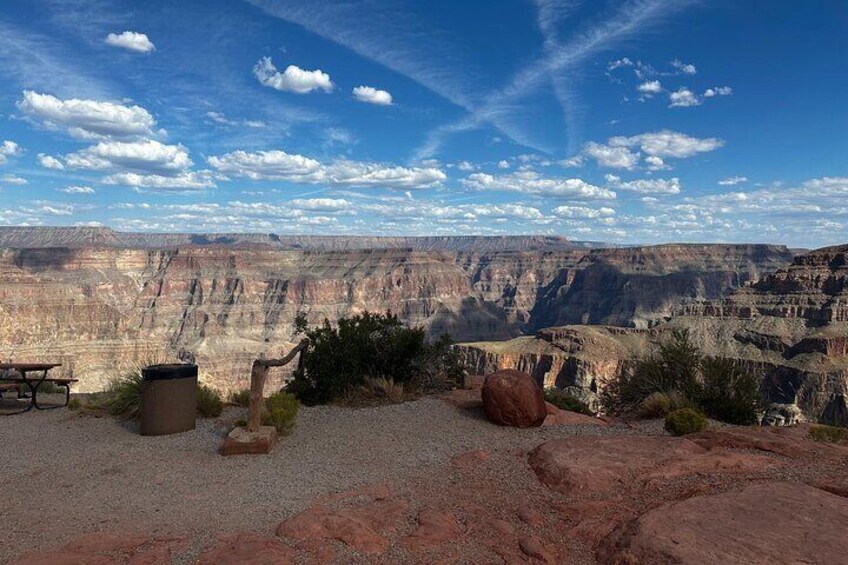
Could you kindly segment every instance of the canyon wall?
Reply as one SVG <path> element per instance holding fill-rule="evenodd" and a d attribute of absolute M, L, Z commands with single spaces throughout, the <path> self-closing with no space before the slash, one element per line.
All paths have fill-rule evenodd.
<path fill-rule="evenodd" d="M 124 234 L 100 229 L 5 228 L 0 237 L 9 246 L 0 250 L 0 359 L 22 361 L 62 360 L 64 373 L 80 378 L 78 391 L 100 390 L 111 377 L 137 364 L 158 360 L 194 359 L 200 366 L 201 378 L 226 391 L 247 386 L 250 362 L 260 354 L 277 356 L 293 344 L 293 317 L 302 310 L 314 324 L 367 310 L 396 312 L 407 324 L 424 326 L 432 336 L 447 332 L 457 341 L 504 340 L 541 329 L 552 320 L 571 320 L 573 316 L 642 328 L 662 322 L 681 303 L 717 298 L 791 260 L 786 248 L 767 246 L 669 246 L 592 250 L 561 238 L 422 238 L 409 248 L 395 247 L 414 238 L 368 238 L 375 248 L 358 249 L 362 238 L 300 238 L 297 244 L 320 249 L 288 249 L 295 237 L 277 245 L 265 245 L 273 236 L 217 236 Z M 163 242 L 197 240 L 201 236 L 204 243 L 172 247 L 149 247 Z"/>
<path fill-rule="evenodd" d="M 686 329 L 706 354 L 737 360 L 763 379 L 764 400 L 768 403 L 797 405 L 810 420 L 848 426 L 848 261 L 848 245 L 818 250 L 796 257 L 791 264 L 772 273 L 767 273 L 725 297 L 692 299 L 678 303 L 669 319 L 648 329 L 632 329 L 604 326 L 571 326 L 548 328 L 534 335 L 496 343 L 485 342 L 465 344 L 459 348 L 468 364 L 474 371 L 485 372 L 502 368 L 517 368 L 533 374 L 541 385 L 568 389 L 590 399 L 611 379 L 620 375 L 638 357 L 654 349 L 667 333 L 676 329 Z"/>

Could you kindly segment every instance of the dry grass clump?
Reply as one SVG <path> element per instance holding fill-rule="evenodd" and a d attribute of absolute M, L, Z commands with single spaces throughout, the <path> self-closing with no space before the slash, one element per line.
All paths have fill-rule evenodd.
<path fill-rule="evenodd" d="M 657 392 L 653 393 L 643 400 L 640 404 L 637 411 L 637 415 L 642 418 L 648 419 L 665 417 L 669 413 L 682 408 L 693 407 L 693 403 L 686 398 L 683 394 L 678 391 L 671 391 L 667 393 L 663 392 Z"/>
<path fill-rule="evenodd" d="M 243 390 L 231 392 L 228 399 L 229 403 L 237 406 L 244 407 L 248 407 L 250 403 L 250 399 L 251 395 L 250 390 Z"/>
<path fill-rule="evenodd" d="M 848 441 L 848 429 L 840 427 L 825 425 L 819 425 L 810 427 L 809 434 L 810 438 L 816 441 L 821 442 L 838 443 Z"/>

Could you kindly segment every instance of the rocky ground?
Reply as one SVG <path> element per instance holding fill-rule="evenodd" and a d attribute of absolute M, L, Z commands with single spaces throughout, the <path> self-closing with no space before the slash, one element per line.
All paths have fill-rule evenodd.
<path fill-rule="evenodd" d="M 659 422 L 609 422 L 552 409 L 543 428 L 517 429 L 494 426 L 483 418 L 478 391 L 458 391 L 441 398 L 428 398 L 401 405 L 362 409 L 330 407 L 302 409 L 296 433 L 279 443 L 271 455 L 223 458 L 215 452 L 238 410 L 229 408 L 217 421 L 200 421 L 197 431 L 169 437 L 142 438 L 128 425 L 62 410 L 5 417 L 0 425 L 3 535 L 0 560 L 12 563 L 398 563 L 837 563 L 848 553 L 848 539 L 841 535 L 848 515 L 848 446 L 811 442 L 805 427 L 764 429 L 720 427 L 684 439 L 666 436 Z"/>

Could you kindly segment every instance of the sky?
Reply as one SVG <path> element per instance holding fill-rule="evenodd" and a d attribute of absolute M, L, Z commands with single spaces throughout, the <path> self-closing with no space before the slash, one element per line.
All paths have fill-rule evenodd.
<path fill-rule="evenodd" d="M 247 232 L 336 235 L 473 235 L 546 234 L 621 244 L 677 242 L 760 242 L 812 248 L 848 242 L 848 6 L 843 0 L 462 0 L 300 0 L 0 0 L 0 225 L 105 226 L 124 231 L 189 232 Z"/>

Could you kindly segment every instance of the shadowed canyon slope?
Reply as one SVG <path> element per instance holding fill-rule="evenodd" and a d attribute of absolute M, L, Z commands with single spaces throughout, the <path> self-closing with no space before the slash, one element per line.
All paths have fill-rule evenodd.
<path fill-rule="evenodd" d="M 588 249 L 562 238 L 528 237 L 490 238 L 287 238 L 318 249 L 289 249 L 252 240 L 273 241 L 277 236 L 217 236 L 124 234 L 102 229 L 5 228 L 0 234 L 7 247 L 0 249 L 0 356 L 5 359 L 59 359 L 80 381 L 79 391 L 96 390 L 119 369 L 159 358 L 197 359 L 203 378 L 226 390 L 245 385 L 251 360 L 261 353 L 276 355 L 292 343 L 293 319 L 298 311 L 306 311 L 312 324 L 368 310 L 392 310 L 409 324 L 424 325 L 433 336 L 447 331 L 460 341 L 508 339 L 555 323 L 578 321 L 644 327 L 663 321 L 682 303 L 728 295 L 738 286 L 789 263 L 792 254 L 784 247 L 759 245 L 680 245 L 619 249 Z"/>
<path fill-rule="evenodd" d="M 645 330 L 608 327 L 568 326 L 543 329 L 533 337 L 521 337 L 507 342 L 470 344 L 462 348 L 468 362 L 482 372 L 502 368 L 516 368 L 533 373 L 539 382 L 549 386 L 572 387 L 575 392 L 590 396 L 603 388 L 605 382 L 617 375 L 636 357 L 650 350 L 668 332 L 677 328 L 689 329 L 695 340 L 708 354 L 740 360 L 763 377 L 768 402 L 783 405 L 797 405 L 808 418 L 834 424 L 848 425 L 848 249 L 847 245 L 821 249 L 796 257 L 792 264 L 739 289 L 731 295 L 717 299 L 703 298 L 682 303 L 675 309 L 674 316 L 666 323 Z"/>

